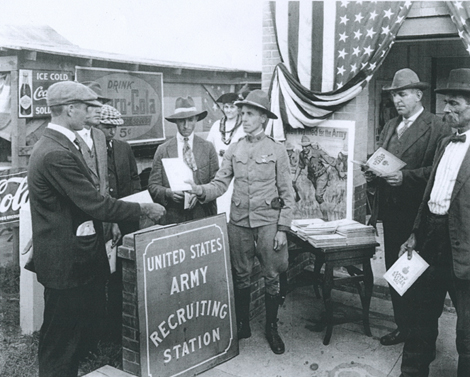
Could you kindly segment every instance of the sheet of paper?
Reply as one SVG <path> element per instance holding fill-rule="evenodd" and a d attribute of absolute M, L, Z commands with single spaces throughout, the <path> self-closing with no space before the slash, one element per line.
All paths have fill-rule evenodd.
<path fill-rule="evenodd" d="M 193 180 L 193 174 L 192 170 L 188 167 L 182 159 L 176 158 L 163 158 L 162 162 L 172 191 L 187 191 L 191 190 L 191 185 L 184 182 L 188 180 Z"/>
<path fill-rule="evenodd" d="M 123 200 L 127 202 L 142 203 L 153 203 L 153 201 L 148 190 L 146 190 L 139 192 L 122 198 L 119 200 Z"/>
<path fill-rule="evenodd" d="M 384 275 L 384 279 L 402 296 L 413 284 L 430 265 L 417 253 L 413 250 L 412 258 L 408 261 L 407 253 L 403 254 L 390 268 Z"/>

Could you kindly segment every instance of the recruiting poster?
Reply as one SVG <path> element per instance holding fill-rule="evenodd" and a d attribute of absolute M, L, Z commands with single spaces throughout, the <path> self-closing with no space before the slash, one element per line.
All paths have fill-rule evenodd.
<path fill-rule="evenodd" d="M 81 83 L 88 82 L 96 82 L 101 91 L 101 96 L 109 100 L 106 103 L 114 107 L 121 113 L 124 124 L 117 127 L 115 139 L 127 141 L 131 144 L 143 144 L 166 139 L 163 124 L 163 79 L 161 73 L 147 72 L 140 72 L 105 69 L 76 67 L 76 80 Z"/>
<path fill-rule="evenodd" d="M 29 202 L 29 194 L 27 182 L 27 171 L 24 169 L 8 169 L 0 172 L 0 229 L 11 226 L 19 223 L 20 209 Z"/>
<path fill-rule="evenodd" d="M 296 129 L 286 132 L 286 147 L 289 158 L 295 197 L 294 218 L 298 219 L 311 218 L 319 218 L 328 221 L 352 217 L 353 189 L 352 160 L 354 153 L 354 121 L 325 121 L 312 128 Z"/>
<path fill-rule="evenodd" d="M 68 81 L 73 80 L 73 72 L 68 71 L 32 70 L 26 70 L 20 69 L 18 79 L 19 88 L 18 92 L 19 96 L 19 118 L 39 118 L 50 117 L 50 109 L 47 105 L 46 98 L 48 88 L 53 84 L 62 81 Z"/>
<path fill-rule="evenodd" d="M 135 237 L 140 334 L 141 375 L 150 377 L 179 376 L 194 376 L 239 354 L 234 306 L 232 281 L 225 214 L 216 216 L 169 227 L 156 229 L 146 233 L 137 233 Z"/>

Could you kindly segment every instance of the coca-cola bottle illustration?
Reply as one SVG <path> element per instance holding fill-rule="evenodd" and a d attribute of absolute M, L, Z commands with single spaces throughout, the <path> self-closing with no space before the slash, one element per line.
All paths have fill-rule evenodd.
<path fill-rule="evenodd" d="M 29 74 L 27 71 L 23 71 L 23 78 L 21 87 L 20 92 L 20 98 L 19 102 L 20 106 L 20 114 L 24 116 L 30 116 L 32 111 L 32 100 L 31 93 L 32 95 L 31 87 L 29 83 Z"/>

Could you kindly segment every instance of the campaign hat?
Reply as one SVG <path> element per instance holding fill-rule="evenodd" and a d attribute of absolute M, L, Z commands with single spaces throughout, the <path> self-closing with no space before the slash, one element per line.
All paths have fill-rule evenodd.
<path fill-rule="evenodd" d="M 470 68 L 460 68 L 458 69 L 451 70 L 447 83 L 445 87 L 435 89 L 435 92 L 439 94 L 447 94 L 453 92 L 461 92 L 466 94 L 470 93 Z"/>
<path fill-rule="evenodd" d="M 308 146 L 312 144 L 312 143 L 308 137 L 309 136 L 303 135 L 301 139 L 300 144 L 302 146 Z"/>
<path fill-rule="evenodd" d="M 233 103 L 238 100 L 243 100 L 243 97 L 239 94 L 231 92 L 227 93 L 225 93 L 220 96 L 216 101 L 218 103 L 229 104 Z"/>
<path fill-rule="evenodd" d="M 425 82 L 421 82 L 417 74 L 412 70 L 408 68 L 404 68 L 396 72 L 391 85 L 383 87 L 383 91 L 394 91 L 408 89 L 418 89 L 423 90 L 429 87 L 429 84 Z"/>
<path fill-rule="evenodd" d="M 75 102 L 81 102 L 90 106 L 101 107 L 102 105 L 98 100 L 97 94 L 92 90 L 83 84 L 73 81 L 61 81 L 50 86 L 47 91 L 47 103 L 48 107 L 69 104 Z"/>
<path fill-rule="evenodd" d="M 194 101 L 191 96 L 185 97 L 178 97 L 175 102 L 175 110 L 173 114 L 164 118 L 170 122 L 175 123 L 179 120 L 189 118 L 193 116 L 197 116 L 198 117 L 197 121 L 203 120 L 207 115 L 207 111 L 198 111 L 195 105 Z"/>
<path fill-rule="evenodd" d="M 239 107 L 246 105 L 254 107 L 263 111 L 271 119 L 279 119 L 276 115 L 270 111 L 270 102 L 267 93 L 263 91 L 258 89 L 253 91 L 249 93 L 245 99 L 241 101 L 236 101 L 235 104 Z"/>

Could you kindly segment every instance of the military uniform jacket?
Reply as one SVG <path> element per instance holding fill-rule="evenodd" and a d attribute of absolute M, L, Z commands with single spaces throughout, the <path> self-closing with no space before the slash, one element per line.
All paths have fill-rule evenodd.
<path fill-rule="evenodd" d="M 288 157 L 285 147 L 262 133 L 254 137 L 248 135 L 230 146 L 224 156 L 221 168 L 216 175 L 213 181 L 203 186 L 205 193 L 205 201 L 210 201 L 222 195 L 227 189 L 230 183 L 234 178 L 234 188 L 231 201 L 230 222 L 236 225 L 251 228 L 277 223 L 280 230 L 288 230 L 291 224 L 294 204 L 292 184 Z M 273 208 L 272 201 L 281 198 L 285 205 L 281 208 Z"/>

